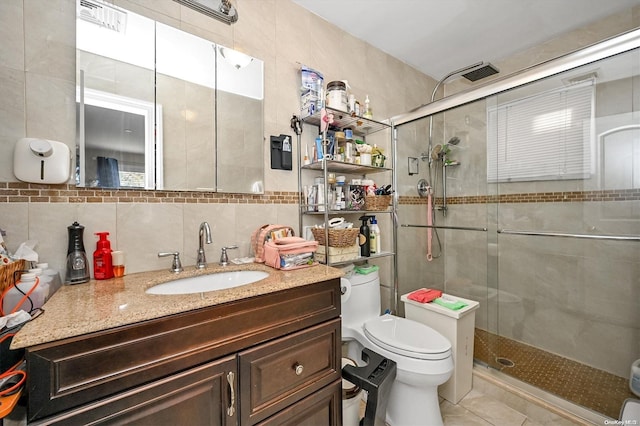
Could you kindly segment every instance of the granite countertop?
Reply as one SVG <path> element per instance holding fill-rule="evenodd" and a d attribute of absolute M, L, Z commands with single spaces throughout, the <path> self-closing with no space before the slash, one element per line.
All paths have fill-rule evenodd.
<path fill-rule="evenodd" d="M 18 349 L 113 328 L 233 301 L 306 285 L 343 276 L 339 269 L 323 265 L 289 271 L 276 270 L 261 264 L 253 264 L 221 266 L 211 265 L 202 270 L 196 270 L 194 266 L 186 266 L 183 272 L 175 274 L 167 270 L 136 273 L 124 277 L 72 285 L 63 285 L 43 306 L 44 313 L 26 324 L 14 337 L 11 345 L 11 349 Z M 256 270 L 268 272 L 270 276 L 254 283 L 224 290 L 182 295 L 150 295 L 144 291 L 158 284 L 176 279 L 236 270 Z"/>

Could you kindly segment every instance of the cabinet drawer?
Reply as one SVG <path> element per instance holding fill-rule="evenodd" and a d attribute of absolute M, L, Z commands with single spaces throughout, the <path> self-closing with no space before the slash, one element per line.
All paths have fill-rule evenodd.
<path fill-rule="evenodd" d="M 240 353 L 240 387 L 243 391 L 240 407 L 242 424 L 253 424 L 262 420 L 328 385 L 341 377 L 340 334 L 340 320 L 336 319 Z"/>

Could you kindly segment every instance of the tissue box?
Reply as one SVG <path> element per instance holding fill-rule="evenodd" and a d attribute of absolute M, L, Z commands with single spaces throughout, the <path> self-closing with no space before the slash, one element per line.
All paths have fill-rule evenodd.
<path fill-rule="evenodd" d="M 329 262 L 332 263 L 347 261 L 359 258 L 359 246 L 355 244 L 347 247 L 328 247 Z M 316 254 L 316 260 L 323 263 L 326 263 L 326 247 L 322 245 L 319 245 Z"/>

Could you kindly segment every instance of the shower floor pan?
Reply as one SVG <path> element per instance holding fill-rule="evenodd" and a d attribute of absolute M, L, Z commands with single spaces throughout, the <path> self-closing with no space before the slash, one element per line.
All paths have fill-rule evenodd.
<path fill-rule="evenodd" d="M 475 328 L 474 358 L 478 361 L 524 382 L 574 403 L 617 420 L 622 406 L 626 398 L 635 398 L 634 394 L 630 392 L 628 378 L 622 378 L 606 372 L 510 339 Z"/>

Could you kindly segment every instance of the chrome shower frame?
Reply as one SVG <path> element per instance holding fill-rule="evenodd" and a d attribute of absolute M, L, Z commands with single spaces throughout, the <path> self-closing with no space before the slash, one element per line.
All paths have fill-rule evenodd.
<path fill-rule="evenodd" d="M 640 47 L 640 29 L 635 29 L 630 31 L 573 52 L 522 70 L 477 86 L 419 107 L 406 113 L 391 117 L 390 122 L 395 126 L 405 124 L 443 112 L 538 80 L 603 59 L 632 50 Z"/>

